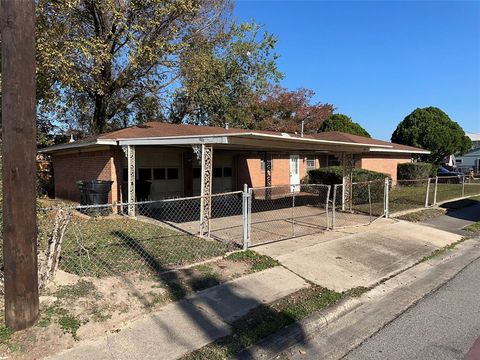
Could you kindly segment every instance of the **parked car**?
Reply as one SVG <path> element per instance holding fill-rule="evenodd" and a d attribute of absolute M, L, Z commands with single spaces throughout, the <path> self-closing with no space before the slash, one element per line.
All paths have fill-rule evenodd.
<path fill-rule="evenodd" d="M 455 183 L 457 184 L 462 183 L 465 176 L 463 173 L 451 171 L 442 166 L 440 166 L 437 172 L 437 176 L 442 179 L 441 182 L 444 183 Z"/>

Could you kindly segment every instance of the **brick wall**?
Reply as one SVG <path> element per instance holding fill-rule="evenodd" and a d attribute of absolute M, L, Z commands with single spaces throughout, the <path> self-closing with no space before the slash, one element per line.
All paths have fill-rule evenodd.
<path fill-rule="evenodd" d="M 236 162 L 238 171 L 237 182 L 237 188 L 241 189 L 245 183 L 252 187 L 261 187 L 265 186 L 265 174 L 261 167 L 261 160 L 259 154 L 253 154 L 249 155 L 242 155 L 238 157 Z M 290 185 L 290 154 L 278 154 L 272 153 L 272 185 Z M 300 182 L 307 174 L 307 164 L 305 159 L 305 155 L 300 154 L 299 164 L 300 166 Z M 316 158 L 316 166 L 319 167 L 319 160 Z"/>
<path fill-rule="evenodd" d="M 119 184 L 118 180 L 121 175 L 121 170 L 117 171 L 115 164 L 121 159 L 116 150 L 108 149 L 110 150 L 93 151 L 53 155 L 53 165 L 55 181 L 55 197 L 61 199 L 76 201 L 80 201 L 80 194 L 76 182 L 80 180 L 108 180 L 113 181 L 112 188 L 109 194 L 109 202 L 115 202 L 120 200 L 119 193 Z"/>
<path fill-rule="evenodd" d="M 356 166 L 361 168 L 371 170 L 388 174 L 392 177 L 393 182 L 396 182 L 397 178 L 397 164 L 411 162 L 411 157 L 409 154 L 403 155 L 381 155 L 365 154 L 360 157 L 356 162 Z"/>

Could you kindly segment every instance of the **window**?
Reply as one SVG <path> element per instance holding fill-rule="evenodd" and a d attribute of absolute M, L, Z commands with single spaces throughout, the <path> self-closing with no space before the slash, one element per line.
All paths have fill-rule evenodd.
<path fill-rule="evenodd" d="M 139 168 L 138 171 L 138 180 L 144 181 L 148 181 L 152 180 L 152 174 L 151 168 Z"/>
<path fill-rule="evenodd" d="M 213 177 L 217 178 L 222 177 L 222 168 L 220 167 L 215 167 L 217 168 L 213 168 Z"/>
<path fill-rule="evenodd" d="M 340 165 L 340 161 L 333 155 L 328 155 L 328 164 L 326 165 L 331 166 L 338 166 Z"/>
<path fill-rule="evenodd" d="M 316 165 L 316 160 L 315 156 L 307 156 L 306 161 L 307 170 L 310 170 L 315 169 Z"/>
<path fill-rule="evenodd" d="M 455 159 L 455 161 L 457 164 L 461 164 L 462 163 L 462 159 L 457 159 L 459 158 Z"/>
<path fill-rule="evenodd" d="M 197 178 L 197 179 L 201 177 L 201 169 L 199 168 L 193 168 L 193 178 Z"/>
<path fill-rule="evenodd" d="M 230 167 L 226 167 L 224 168 L 223 169 L 223 176 L 226 177 L 232 177 L 232 168 Z"/>
<path fill-rule="evenodd" d="M 167 179 L 170 180 L 174 180 L 178 179 L 178 168 L 167 168 Z"/>
<path fill-rule="evenodd" d="M 122 177 L 123 181 L 128 181 L 128 169 L 126 168 L 124 168 L 122 173 Z"/>
<path fill-rule="evenodd" d="M 154 180 L 165 180 L 166 178 L 166 172 L 165 168 L 154 168 L 153 171 L 153 176 Z"/>

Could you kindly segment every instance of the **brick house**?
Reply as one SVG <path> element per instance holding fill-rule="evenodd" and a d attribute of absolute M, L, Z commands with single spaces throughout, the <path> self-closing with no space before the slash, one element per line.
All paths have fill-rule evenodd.
<path fill-rule="evenodd" d="M 224 192 L 242 189 L 245 184 L 252 187 L 299 184 L 309 169 L 339 164 L 341 154 L 351 154 L 355 167 L 387 173 L 396 181 L 397 163 L 411 162 L 414 155 L 428 153 L 426 150 L 338 132 L 330 132 L 304 136 L 275 132 L 152 122 L 40 150 L 39 152 L 52 155 L 56 198 L 79 201 L 79 192 L 76 182 L 80 180 L 109 180 L 113 182 L 112 189 L 109 195 L 109 201 L 114 202 L 139 200 L 132 184 L 142 181 L 150 184 L 149 199 L 157 199 L 198 195 L 202 193 L 204 175 L 209 174 L 211 181 L 211 192 Z M 212 159 L 210 172 L 206 172 L 203 161 L 206 148 Z"/>

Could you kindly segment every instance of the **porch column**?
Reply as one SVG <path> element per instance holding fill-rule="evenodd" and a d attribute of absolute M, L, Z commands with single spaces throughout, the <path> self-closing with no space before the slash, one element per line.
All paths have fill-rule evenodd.
<path fill-rule="evenodd" d="M 127 181 L 127 199 L 128 207 L 127 212 L 128 210 L 128 216 L 134 217 L 136 212 L 136 206 L 132 204 L 136 201 L 135 185 L 136 181 L 135 151 L 135 146 L 131 145 L 123 146 L 122 148 L 126 155 L 127 159 L 127 172 L 128 176 Z"/>
<path fill-rule="evenodd" d="M 352 175 L 355 164 L 354 161 L 354 155 L 351 153 L 340 152 L 333 155 L 339 160 L 342 167 L 342 211 L 352 211 L 353 191 L 353 177 Z"/>
<path fill-rule="evenodd" d="M 200 215 L 200 225 L 199 232 L 200 236 L 209 236 L 211 211 L 212 175 L 213 153 L 213 149 L 211 145 L 202 144 L 201 146 L 194 146 L 193 149 L 201 164 L 201 182 Z"/>
<path fill-rule="evenodd" d="M 350 211 L 352 210 L 353 194 L 353 170 L 355 165 L 354 162 L 354 157 L 352 153 L 343 153 L 341 162 L 342 166 L 342 185 L 343 183 L 342 209 L 343 211 L 347 210 Z"/>
<path fill-rule="evenodd" d="M 265 184 L 266 189 L 265 190 L 265 195 L 266 199 L 271 199 L 272 174 L 272 158 L 271 153 L 267 152 L 264 152 L 263 157 L 264 164 Z"/>

